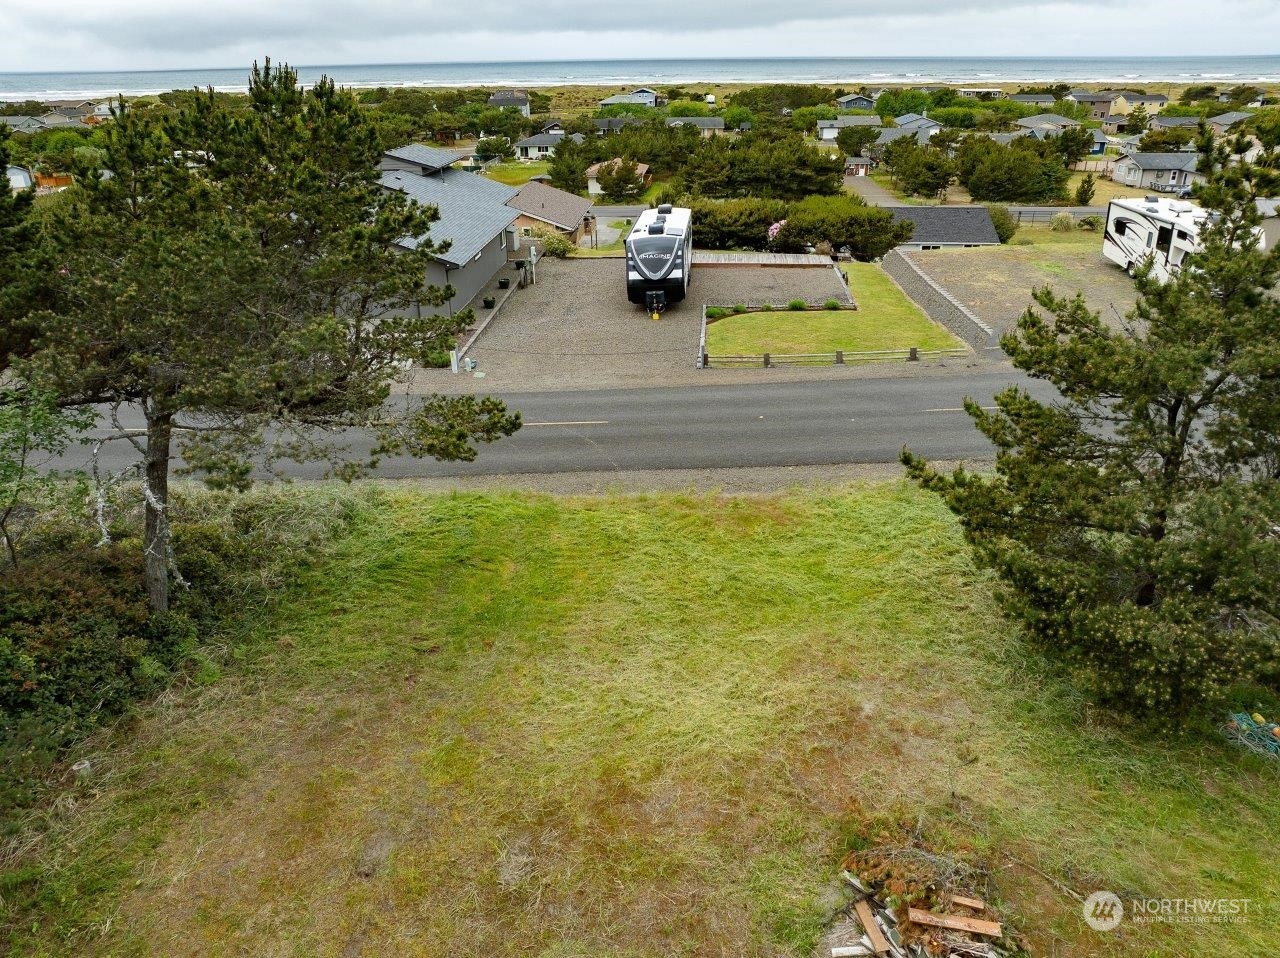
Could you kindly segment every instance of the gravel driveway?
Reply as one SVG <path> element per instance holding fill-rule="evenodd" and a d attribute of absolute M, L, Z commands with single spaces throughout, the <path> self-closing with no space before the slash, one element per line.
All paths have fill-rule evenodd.
<path fill-rule="evenodd" d="M 697 381 L 708 372 L 695 369 L 703 306 L 766 301 L 783 303 L 795 297 L 817 302 L 842 294 L 833 271 L 828 268 L 721 266 L 696 268 L 688 300 L 670 306 L 657 322 L 626 299 L 625 269 L 621 258 L 542 260 L 538 266 L 538 285 L 515 291 L 468 354 L 477 361 L 485 390 L 538 390 L 677 385 Z M 416 377 L 415 387 L 453 391 L 461 384 L 446 371 L 421 370 Z"/>

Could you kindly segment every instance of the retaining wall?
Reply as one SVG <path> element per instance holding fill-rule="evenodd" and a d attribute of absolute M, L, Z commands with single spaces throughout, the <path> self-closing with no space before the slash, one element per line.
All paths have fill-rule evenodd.
<path fill-rule="evenodd" d="M 979 352 L 980 356 L 991 358 L 996 353 L 989 348 L 998 345 L 998 337 L 991 328 L 932 278 L 904 252 L 892 249 L 881 261 L 882 268 L 927 315 Z"/>

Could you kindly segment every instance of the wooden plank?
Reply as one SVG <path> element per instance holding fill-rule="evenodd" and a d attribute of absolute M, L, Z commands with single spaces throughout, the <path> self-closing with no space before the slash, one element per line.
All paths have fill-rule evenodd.
<path fill-rule="evenodd" d="M 980 899 L 957 895 L 952 895 L 950 900 L 954 903 L 978 910 L 985 910 L 985 903 Z"/>
<path fill-rule="evenodd" d="M 875 919 L 872 909 L 865 898 L 855 903 L 854 908 L 856 914 L 865 929 L 873 950 L 878 955 L 884 955 L 889 953 L 891 947 Z"/>
<path fill-rule="evenodd" d="M 995 937 L 1002 937 L 1002 927 L 1000 923 L 981 919 L 938 914 L 920 909 L 910 908 L 908 914 L 909 921 L 919 924 L 950 929 Z"/>

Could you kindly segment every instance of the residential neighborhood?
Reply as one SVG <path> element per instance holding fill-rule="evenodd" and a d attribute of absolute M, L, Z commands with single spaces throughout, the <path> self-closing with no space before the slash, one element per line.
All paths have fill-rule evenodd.
<path fill-rule="evenodd" d="M 136 70 L 0 76 L 0 376 L 0 937 L 12 955 L 599 956 L 603 958 L 1211 958 L 1280 955 L 1270 893 L 1278 884 L 1280 721 L 1280 359 L 1280 56 L 1182 57 L 1147 52 L 1186 10 L 990 5 L 894 11 L 904 42 L 1018 42 L 1015 57 L 819 57 L 826 42 L 872 42 L 877 9 L 803 10 L 804 57 L 773 41 L 796 12 L 740 8 L 661 10 L 368 8 L 355 28 L 314 4 L 262 12 L 260 35 L 305 14 L 297 48 L 326 53 L 442 42 L 441 62 L 298 67 L 267 57 L 229 71 L 142 70 L 149 49 L 179 57 L 178 31 L 218 50 L 243 13 L 170 9 L 153 23 L 103 0 L 117 27 L 87 12 L 58 45 L 102 34 L 140 63 Z M 1049 48 L 1107 29 L 1127 58 L 1049 57 Z M 732 49 L 723 59 L 655 58 L 652 47 Z M 535 59 L 548 37 L 575 48 L 566 62 Z"/>

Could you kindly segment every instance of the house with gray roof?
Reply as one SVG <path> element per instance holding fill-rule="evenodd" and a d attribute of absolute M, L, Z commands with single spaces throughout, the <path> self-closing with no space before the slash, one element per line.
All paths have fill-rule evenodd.
<path fill-rule="evenodd" d="M 490 95 L 487 102 L 489 106 L 500 109 L 515 109 L 525 117 L 530 117 L 530 98 L 527 92 L 520 90 L 499 90 Z"/>
<path fill-rule="evenodd" d="M 617 133 L 627 126 L 634 125 L 643 125 L 644 120 L 634 116 L 619 116 L 621 117 L 598 118 L 592 120 L 598 136 L 602 136 L 609 133 Z"/>
<path fill-rule="evenodd" d="M 547 160 L 554 157 L 556 149 L 566 136 L 563 130 L 547 130 L 518 141 L 513 145 L 518 159 L 531 161 L 538 160 Z M 585 142 L 582 134 L 572 134 L 567 137 L 574 142 L 579 143 Z"/>
<path fill-rule="evenodd" d="M 1048 113 L 1043 113 L 1016 120 L 1014 126 L 1033 131 L 1049 128 L 1055 133 L 1059 133 L 1063 130 L 1081 126 L 1080 122 L 1058 114 Z"/>
<path fill-rule="evenodd" d="M 6 171 L 8 184 L 12 192 L 20 192 L 30 188 L 35 185 L 35 176 L 28 168 L 16 165 L 8 165 Z"/>
<path fill-rule="evenodd" d="M 910 240 L 898 248 L 912 250 L 998 245 L 999 240 L 987 208 L 979 205 L 953 206 L 905 206 L 888 208 L 897 222 L 909 221 L 914 225 L 914 231 Z"/>
<path fill-rule="evenodd" d="M 839 109 L 845 109 L 872 110 L 875 106 L 875 99 L 869 95 L 857 93 L 851 93 L 837 98 L 835 102 Z"/>
<path fill-rule="evenodd" d="M 878 138 L 869 149 L 876 156 L 885 146 L 902 138 L 914 138 L 920 146 L 927 146 L 939 127 L 931 127 L 927 126 L 913 127 L 895 127 L 882 130 Z"/>
<path fill-rule="evenodd" d="M 1150 128 L 1154 130 L 1185 129 L 1194 131 L 1199 127 L 1200 117 L 1165 116 L 1161 115 L 1152 118 Z"/>
<path fill-rule="evenodd" d="M 1210 118 L 1206 121 L 1208 125 L 1216 134 L 1221 135 L 1225 133 L 1232 127 L 1249 119 L 1254 115 L 1250 112 L 1238 111 L 1230 111 Z"/>
<path fill-rule="evenodd" d="M 658 106 L 659 95 L 655 90 L 648 88 L 639 88 L 630 93 L 613 95 L 598 101 L 601 107 L 616 105 L 636 105 L 654 107 Z"/>
<path fill-rule="evenodd" d="M 725 123 L 723 117 L 715 116 L 708 117 L 668 117 L 665 124 L 669 127 L 675 127 L 688 126 L 698 129 L 702 137 L 707 138 L 721 134 L 725 131 Z"/>
<path fill-rule="evenodd" d="M 401 192 L 421 205 L 435 208 L 439 215 L 425 236 L 403 238 L 399 244 L 407 249 L 417 249 L 423 242 L 448 243 L 447 248 L 434 253 L 424 275 L 424 286 L 453 287 L 454 294 L 445 306 L 450 314 L 463 309 L 506 263 L 508 251 L 516 247 L 516 235 L 512 226 L 520 214 L 507 204 L 519 190 L 453 166 L 457 154 L 418 144 L 387 151 L 380 162 L 380 186 Z"/>
<path fill-rule="evenodd" d="M 519 189 L 514 197 L 507 201 L 507 205 L 519 212 L 519 216 L 515 222 L 515 227 L 527 236 L 534 230 L 549 228 L 562 234 L 575 244 L 582 238 L 592 207 L 590 200 L 540 182 L 531 181 Z"/>
<path fill-rule="evenodd" d="M 1053 106 L 1056 101 L 1052 95 L 1046 94 L 1015 94 L 1008 97 L 1011 101 L 1029 105 L 1042 106 Z"/>
<path fill-rule="evenodd" d="M 64 108 L 46 113 L 37 118 L 44 128 L 71 128 L 83 130 L 92 129 L 91 124 L 86 123 L 80 114 L 68 108 Z"/>
<path fill-rule="evenodd" d="M 836 140 L 841 129 L 859 127 L 880 128 L 884 123 L 878 115 L 841 115 L 832 120 L 820 120 L 816 122 L 818 140 L 831 141 Z"/>
<path fill-rule="evenodd" d="M 39 118 L 28 116 L 0 116 L 0 122 L 9 127 L 12 132 L 28 134 L 39 132 L 47 128 Z"/>
<path fill-rule="evenodd" d="M 1158 192 L 1181 192 L 1193 184 L 1204 182 L 1205 177 L 1197 171 L 1199 157 L 1197 153 L 1189 151 L 1149 153 L 1136 152 L 1122 156 L 1114 165 L 1111 174 L 1113 180 L 1131 187 Z"/>

